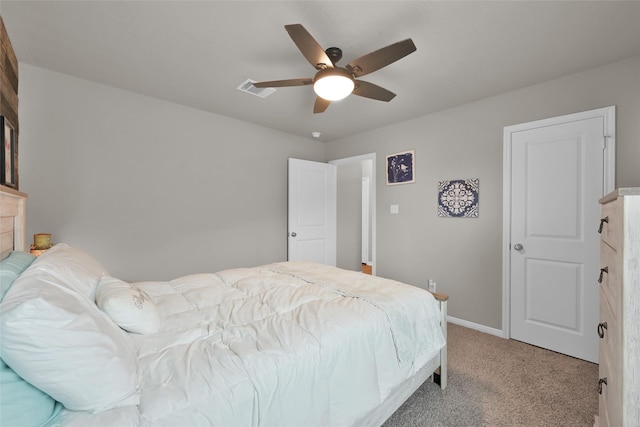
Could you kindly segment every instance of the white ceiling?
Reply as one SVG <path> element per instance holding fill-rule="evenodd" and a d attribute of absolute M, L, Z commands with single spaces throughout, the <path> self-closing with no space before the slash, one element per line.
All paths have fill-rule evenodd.
<path fill-rule="evenodd" d="M 329 141 L 416 117 L 640 54 L 640 1 L 615 1 L 469 1 L 254 1 L 21 1 L 1 0 L 0 9 L 18 61 L 310 138 L 313 131 L 322 132 L 321 141 Z M 353 96 L 331 105 L 324 114 L 312 114 L 314 95 L 311 86 L 282 88 L 264 99 L 234 89 L 247 78 L 260 81 L 314 76 L 316 70 L 305 60 L 285 31 L 284 24 L 302 23 L 322 47 L 338 46 L 345 52 L 339 66 L 365 54 L 406 38 L 412 38 L 418 51 L 363 78 L 398 94 L 390 103 Z"/>

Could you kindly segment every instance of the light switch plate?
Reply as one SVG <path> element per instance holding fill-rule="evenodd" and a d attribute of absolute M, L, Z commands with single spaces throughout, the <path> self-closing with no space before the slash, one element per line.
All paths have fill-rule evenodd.
<path fill-rule="evenodd" d="M 393 214 L 398 214 L 399 212 L 399 205 L 390 205 L 390 213 Z"/>

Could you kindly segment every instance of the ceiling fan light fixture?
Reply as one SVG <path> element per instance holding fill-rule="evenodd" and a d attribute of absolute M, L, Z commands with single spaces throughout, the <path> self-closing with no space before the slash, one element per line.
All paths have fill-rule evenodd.
<path fill-rule="evenodd" d="M 338 68 L 330 68 L 322 70 L 316 74 L 313 85 L 314 91 L 319 97 L 329 101 L 338 101 L 343 99 L 353 92 L 355 85 L 354 78 L 346 69 Z"/>

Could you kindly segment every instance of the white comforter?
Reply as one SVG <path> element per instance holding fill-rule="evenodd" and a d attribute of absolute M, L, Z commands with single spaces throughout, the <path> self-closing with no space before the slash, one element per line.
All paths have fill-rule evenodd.
<path fill-rule="evenodd" d="M 161 311 L 162 321 L 159 334 L 131 335 L 138 355 L 142 391 L 140 406 L 119 408 L 96 415 L 63 410 L 57 420 L 60 425 L 125 426 L 133 425 L 190 426 L 351 426 L 381 403 L 393 388 L 415 373 L 425 363 L 436 355 L 445 342 L 439 324 L 439 308 L 432 295 L 421 289 L 393 281 L 312 263 L 286 262 L 251 268 L 232 269 L 212 274 L 191 275 L 167 282 L 143 282 L 135 284 L 149 294 Z"/>

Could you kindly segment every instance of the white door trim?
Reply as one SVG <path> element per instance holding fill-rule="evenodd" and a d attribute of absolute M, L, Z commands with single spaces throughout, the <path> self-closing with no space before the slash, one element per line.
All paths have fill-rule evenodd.
<path fill-rule="evenodd" d="M 372 275 L 376 275 L 377 262 L 376 261 L 377 252 L 376 245 L 376 210 L 376 196 L 377 192 L 376 185 L 376 152 L 367 154 L 344 158 L 331 161 L 329 163 L 338 166 L 342 164 L 346 164 L 356 162 L 360 162 L 366 160 L 372 160 L 371 196 L 369 201 L 372 207 L 370 220 L 371 232 L 371 245 Z"/>
<path fill-rule="evenodd" d="M 615 189 L 615 105 L 598 109 L 520 124 L 505 127 L 503 135 L 503 220 L 502 263 L 502 330 L 504 338 L 510 338 L 511 334 L 510 315 L 510 273 L 511 269 L 510 260 L 511 251 L 509 246 L 511 241 L 511 181 L 512 177 L 511 166 L 511 139 L 513 133 L 529 129 L 555 125 L 560 123 L 603 117 L 605 133 L 605 143 L 603 173 L 603 196 Z"/>

